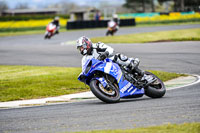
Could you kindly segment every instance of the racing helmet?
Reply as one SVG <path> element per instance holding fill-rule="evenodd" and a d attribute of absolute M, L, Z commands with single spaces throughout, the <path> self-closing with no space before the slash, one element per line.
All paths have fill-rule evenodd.
<path fill-rule="evenodd" d="M 77 41 L 77 48 L 80 52 L 82 55 L 90 54 L 92 50 L 92 43 L 90 39 L 84 36 L 80 37 Z"/>
<path fill-rule="evenodd" d="M 57 15 L 54 19 L 55 21 L 59 21 L 59 17 Z"/>
<path fill-rule="evenodd" d="M 113 17 L 115 19 L 119 18 L 118 17 L 118 15 L 117 14 L 113 14 L 112 18 Z"/>

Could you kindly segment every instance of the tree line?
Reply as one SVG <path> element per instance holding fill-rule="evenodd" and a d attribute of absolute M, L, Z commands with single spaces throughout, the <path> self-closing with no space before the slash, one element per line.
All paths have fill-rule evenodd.
<path fill-rule="evenodd" d="M 173 11 L 177 12 L 178 10 L 178 12 L 191 11 L 200 11 L 200 0 L 126 0 L 125 4 L 123 6 L 130 9 L 134 10 L 136 12 L 146 12 L 147 6 L 149 7 L 150 4 L 151 10 L 153 12 L 155 12 L 155 3 L 162 5 L 164 3 L 168 2 L 172 2 L 173 4 Z"/>

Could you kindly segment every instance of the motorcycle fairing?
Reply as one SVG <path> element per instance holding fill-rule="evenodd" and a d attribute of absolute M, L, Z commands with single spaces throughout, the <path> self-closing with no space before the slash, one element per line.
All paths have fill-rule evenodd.
<path fill-rule="evenodd" d="M 51 23 L 49 25 L 48 23 L 46 30 L 50 32 L 53 32 L 56 28 L 56 26 Z"/>
<path fill-rule="evenodd" d="M 136 88 L 133 84 L 126 80 L 122 81 L 120 80 L 119 84 L 118 82 L 120 91 L 120 96 L 121 98 L 133 95 L 144 94 L 144 89 L 143 88 L 141 89 Z"/>
<path fill-rule="evenodd" d="M 100 71 L 110 75 L 114 77 L 115 78 L 117 82 L 119 87 L 120 95 L 121 98 L 133 95 L 142 94 L 144 94 L 144 90 L 143 88 L 141 89 L 136 88 L 135 86 L 124 78 L 123 74 L 119 65 L 113 62 L 109 59 L 107 59 L 104 61 L 100 61 L 96 59 L 92 58 L 93 59 L 88 59 L 83 66 L 85 68 L 81 69 L 84 71 L 79 75 L 78 80 L 84 82 L 89 85 L 91 79 L 96 79 L 101 82 L 101 83 L 105 88 L 107 84 L 107 83 L 104 77 L 98 78 L 100 77 L 91 77 L 96 71 Z M 89 69 L 91 70 L 87 71 L 87 67 L 91 68 Z"/>

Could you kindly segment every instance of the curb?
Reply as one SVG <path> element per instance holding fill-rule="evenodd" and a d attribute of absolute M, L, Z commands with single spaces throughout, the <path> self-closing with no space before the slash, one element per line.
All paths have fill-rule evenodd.
<path fill-rule="evenodd" d="M 195 84 L 200 83 L 200 76 L 198 75 L 192 75 L 185 77 L 181 77 L 167 81 L 168 82 L 164 82 L 165 85 L 167 90 L 171 90 L 185 87 L 190 86 Z"/>
<path fill-rule="evenodd" d="M 40 99 L 23 100 L 12 101 L 8 102 L 0 102 L 0 108 L 12 108 L 25 107 L 36 106 L 47 105 L 59 103 L 66 102 L 73 102 L 83 99 L 91 99 L 96 97 L 92 94 L 93 93 L 89 91 L 87 92 L 78 93 L 76 94 L 64 95 L 56 97 L 52 97 Z"/>
<path fill-rule="evenodd" d="M 27 107 L 34 106 L 42 106 L 47 105 L 58 104 L 69 102 L 74 102 L 82 100 L 94 99 L 96 98 L 91 91 L 89 91 L 87 92 L 78 93 L 76 94 L 64 95 L 56 97 L 52 97 L 40 99 L 22 100 L 6 102 L 0 102 L 0 109 L 15 108 Z M 171 90 L 180 88 L 192 85 L 199 83 L 200 83 L 200 76 L 198 75 L 192 75 L 185 77 L 181 77 L 164 82 L 165 85 L 167 90 Z"/>

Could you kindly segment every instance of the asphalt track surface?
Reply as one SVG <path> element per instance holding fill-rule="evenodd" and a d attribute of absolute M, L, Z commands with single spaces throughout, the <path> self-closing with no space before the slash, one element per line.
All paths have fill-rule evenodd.
<path fill-rule="evenodd" d="M 0 64 L 9 65 L 29 65 L 56 66 L 79 67 L 81 58 L 80 54 L 76 50 L 76 45 L 62 45 L 69 41 L 73 41 L 78 39 L 79 37 L 84 35 L 90 37 L 104 36 L 106 29 L 96 29 L 94 30 L 89 30 L 75 31 L 60 33 L 60 35 L 54 37 L 50 40 L 44 40 L 43 35 L 44 34 L 36 35 L 17 36 L 13 37 L 0 37 Z M 184 25 L 162 26 L 152 27 L 120 28 L 120 30 L 117 34 L 139 33 L 148 32 L 160 31 L 180 29 L 195 28 L 200 27 L 200 24 L 193 25 Z M 140 52 L 136 52 L 133 48 L 127 53 L 127 47 L 117 46 L 116 52 L 121 52 L 130 56 L 137 57 Z"/>
<path fill-rule="evenodd" d="M 126 129 L 144 126 L 160 125 L 170 123 L 200 122 L 200 83 L 191 86 L 168 91 L 164 97 L 159 99 L 152 99 L 145 96 L 137 99 L 123 99 L 120 103 L 114 104 L 105 104 L 98 100 L 90 100 L 72 103 L 67 103 L 45 106 L 23 108 L 11 109 L 0 109 L 0 132 L 27 133 L 42 133 L 49 132 L 78 131 L 97 130 L 108 129 Z M 101 36 L 101 33 L 106 33 L 102 28 L 97 30 L 83 30 L 84 34 L 80 31 L 77 31 L 62 33 L 51 40 L 44 41 L 41 35 L 34 35 L 14 37 L 8 37 L 0 38 L 0 64 L 37 65 L 44 66 L 48 65 L 53 66 L 80 66 L 81 57 L 77 52 L 74 45 L 61 45 L 62 42 L 73 40 L 82 35 L 91 37 L 96 36 Z M 168 42 L 158 43 L 136 44 L 117 44 L 119 45 L 110 44 L 116 50 L 114 51 L 123 53 L 129 56 L 139 57 L 141 61 L 141 68 L 146 69 L 195 74 L 200 75 L 200 44 L 199 40 L 194 42 Z M 121 28 L 118 34 L 144 32 L 151 31 L 170 30 L 179 28 L 180 29 L 200 27 L 200 25 L 189 25 L 185 26 L 168 26 L 144 28 Z M 57 40 L 62 37 L 66 39 Z"/>

